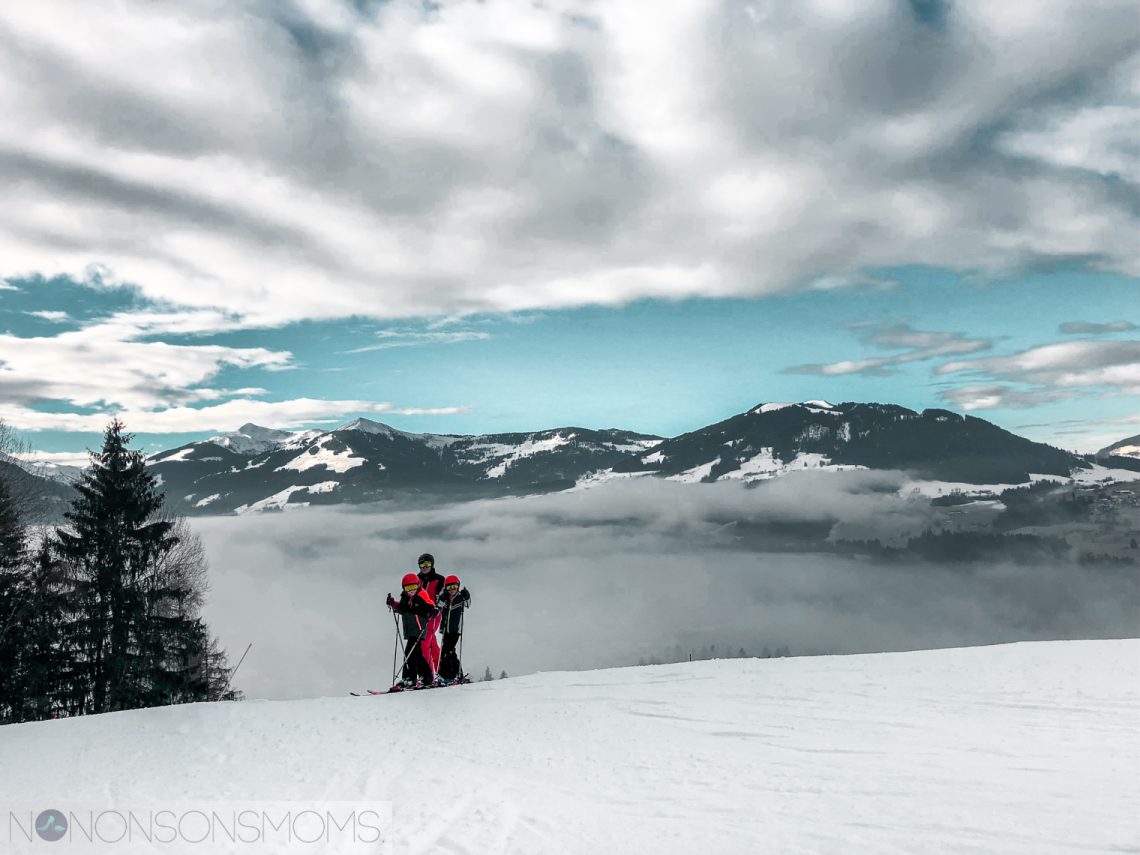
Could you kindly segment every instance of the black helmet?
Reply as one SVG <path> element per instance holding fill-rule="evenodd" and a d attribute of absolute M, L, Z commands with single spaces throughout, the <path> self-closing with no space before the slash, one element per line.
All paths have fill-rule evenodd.
<path fill-rule="evenodd" d="M 417 565 L 425 563 L 430 563 L 434 568 L 435 561 L 434 556 L 429 553 L 422 553 L 417 560 Z"/>

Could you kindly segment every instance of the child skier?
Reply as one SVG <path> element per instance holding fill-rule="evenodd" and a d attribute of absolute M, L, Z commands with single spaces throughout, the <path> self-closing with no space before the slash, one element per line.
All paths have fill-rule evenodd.
<path fill-rule="evenodd" d="M 445 578 L 435 570 L 435 558 L 429 553 L 423 553 L 417 560 L 419 571 L 418 580 L 422 588 L 434 603 L 443 591 Z M 425 650 L 425 655 L 434 673 L 439 671 L 440 655 L 440 648 L 437 634 L 441 624 L 438 615 L 430 622 L 424 637 L 426 645 Z"/>
<path fill-rule="evenodd" d="M 462 630 L 464 611 L 470 604 L 471 596 L 466 588 L 462 588 L 458 576 L 450 575 L 445 580 L 443 590 L 437 602 L 439 608 L 443 642 L 438 673 L 440 682 L 445 685 L 463 680 L 461 665 L 456 649 Z"/>
<path fill-rule="evenodd" d="M 406 689 L 416 687 L 417 677 L 423 686 L 435 685 L 435 670 L 430 664 L 427 656 L 428 644 L 427 637 L 431 622 L 438 619 L 439 614 L 434 600 L 423 588 L 416 574 L 408 573 L 402 578 L 403 593 L 397 602 L 390 593 L 387 598 L 387 606 L 402 617 L 403 635 L 406 641 L 404 665 L 399 686 Z"/>

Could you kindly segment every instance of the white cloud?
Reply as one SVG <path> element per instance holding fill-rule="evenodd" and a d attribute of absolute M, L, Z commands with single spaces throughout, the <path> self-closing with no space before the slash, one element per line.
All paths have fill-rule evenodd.
<path fill-rule="evenodd" d="M 1073 341 L 1038 346 L 1013 355 L 949 362 L 936 369 L 937 374 L 967 373 L 990 382 L 947 389 L 939 393 L 942 398 L 967 411 L 1007 408 L 1030 408 L 1071 399 L 1140 396 L 1140 341 Z M 1081 421 L 1075 428 L 1071 422 L 1059 422 L 1033 426 L 1039 428 L 1032 437 L 1066 447 L 1078 447 L 1087 453 L 1103 446 L 1108 433 L 1097 430 L 1095 425 L 1126 424 L 1128 420 L 1099 420 L 1090 418 Z"/>
<path fill-rule="evenodd" d="M 362 353 L 404 347 L 443 345 L 491 339 L 491 333 L 479 331 L 463 330 L 447 332 L 432 331 L 422 332 L 403 330 L 385 330 L 376 333 L 376 337 L 381 340 L 376 344 L 353 349 L 347 353 Z"/>
<path fill-rule="evenodd" d="M 883 376 L 893 374 L 895 368 L 901 365 L 942 357 L 977 352 L 991 347 L 991 341 L 983 339 L 970 339 L 959 333 L 914 330 L 906 324 L 885 326 L 869 325 L 864 327 L 863 340 L 867 345 L 883 350 L 899 350 L 903 352 L 888 356 L 848 360 L 826 364 L 821 363 L 800 365 L 785 369 L 786 373 L 837 376 L 859 374 Z"/>
<path fill-rule="evenodd" d="M 90 459 L 88 451 L 62 452 L 31 451 L 27 453 L 16 455 L 21 459 L 32 464 L 46 464 L 50 466 L 68 466 L 84 468 L 88 465 Z"/>
<path fill-rule="evenodd" d="M 1000 380 L 1033 384 L 1046 393 L 1096 390 L 1125 395 L 1140 395 L 1140 341 L 1072 341 L 1039 346 L 1008 356 L 949 362 L 936 369 L 938 374 L 970 372 L 989 376 Z"/>
<path fill-rule="evenodd" d="M 20 337 L 0 332 L 0 393 L 10 400 L 24 402 L 48 400 L 63 401 L 82 407 L 100 406 L 147 409 L 196 401 L 216 400 L 242 393 L 202 386 L 213 378 L 225 367 L 250 368 L 283 368 L 291 365 L 291 353 L 258 348 L 238 348 L 213 345 L 184 345 L 138 340 L 159 331 L 191 331 L 183 327 L 196 327 L 199 313 L 191 313 L 184 323 L 174 314 L 145 313 L 137 318 L 121 315 L 51 337 Z"/>
<path fill-rule="evenodd" d="M 1126 321 L 1103 323 L 1079 322 L 1067 322 L 1060 325 L 1059 332 L 1066 334 L 1099 334 L 1130 331 L 1140 329 L 1136 324 Z"/>
<path fill-rule="evenodd" d="M 28 314 L 51 322 L 63 322 L 71 319 L 67 312 L 59 311 L 43 310 L 45 311 L 36 311 L 28 312 Z"/>
<path fill-rule="evenodd" d="M 967 412 L 978 410 L 1002 408 L 1028 408 L 1076 397 L 1077 393 L 1072 391 L 1026 390 L 999 384 L 992 384 L 952 388 L 941 393 L 941 397 Z"/>
<path fill-rule="evenodd" d="M 0 9 L 0 170 L 9 194 L 0 217 L 0 275 L 81 273 L 97 261 L 112 279 L 137 284 L 149 298 L 214 310 L 252 325 L 354 315 L 390 318 L 528 310 L 661 297 L 750 295 L 857 280 L 864 269 L 909 264 L 995 269 L 1059 258 L 1091 259 L 1098 267 L 1139 274 L 1126 142 L 1136 112 L 1134 3 L 1062 2 L 1040 11 L 984 2 L 951 3 L 938 27 L 924 23 L 908 4 L 874 0 L 855 9 L 820 0 L 795 4 L 715 2 L 593 4 L 582 0 L 355 4 L 347 2 L 247 5 L 190 0 L 177 6 L 129 0 L 109 6 L 45 1 Z"/>
<path fill-rule="evenodd" d="M 197 408 L 180 406 L 157 410 L 129 409 L 88 414 L 74 413 L 48 413 L 13 404 L 0 404 L 0 419 L 16 430 L 29 431 L 101 432 L 113 415 L 117 415 L 133 433 L 185 433 L 232 430 L 235 425 L 251 422 L 267 427 L 285 429 L 317 424 L 336 422 L 351 414 L 446 415 L 467 412 L 467 407 L 448 407 L 434 408 L 400 407 L 384 402 L 298 398 L 291 400 L 270 402 L 241 399 Z"/>

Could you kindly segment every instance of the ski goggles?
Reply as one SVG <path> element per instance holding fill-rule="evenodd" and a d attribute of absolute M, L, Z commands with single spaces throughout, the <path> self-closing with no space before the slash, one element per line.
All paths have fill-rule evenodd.
<path fill-rule="evenodd" d="M 419 562 L 418 566 L 421 568 L 429 568 L 433 566 L 431 562 Z"/>
<path fill-rule="evenodd" d="M 446 590 L 451 591 L 456 591 L 460 588 L 458 584 L 451 584 L 446 586 Z"/>
<path fill-rule="evenodd" d="M 418 584 L 403 585 L 403 590 L 406 592 L 411 593 L 415 591 L 419 588 Z"/>

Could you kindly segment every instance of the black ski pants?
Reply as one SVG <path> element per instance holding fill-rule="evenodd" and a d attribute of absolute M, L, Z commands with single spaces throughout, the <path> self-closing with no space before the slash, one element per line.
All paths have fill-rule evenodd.
<path fill-rule="evenodd" d="M 462 673 L 461 664 L 457 652 L 457 647 L 460 637 L 460 632 L 444 632 L 440 659 L 440 666 L 439 673 L 442 678 L 449 680 L 456 680 Z"/>
<path fill-rule="evenodd" d="M 411 638 L 406 641 L 405 652 L 405 660 L 402 675 L 405 680 L 413 680 L 418 679 L 425 684 L 433 681 L 433 674 L 430 666 L 424 654 L 421 638 Z"/>

